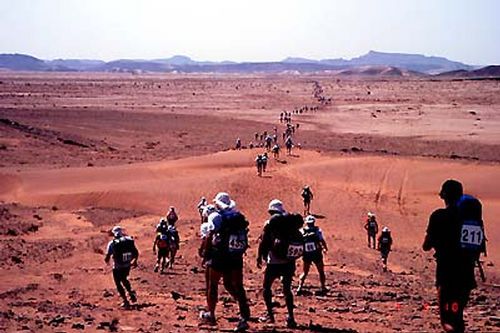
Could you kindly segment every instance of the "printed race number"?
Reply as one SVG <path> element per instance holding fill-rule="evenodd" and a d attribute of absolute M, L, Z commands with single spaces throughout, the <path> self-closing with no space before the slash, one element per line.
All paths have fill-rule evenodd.
<path fill-rule="evenodd" d="M 130 252 L 126 252 L 122 254 L 122 261 L 126 263 L 126 262 L 130 262 L 132 259 L 132 253 Z"/>
<path fill-rule="evenodd" d="M 298 258 L 303 255 L 304 248 L 303 245 L 291 244 L 290 244 L 288 248 L 287 255 L 288 258 Z"/>
<path fill-rule="evenodd" d="M 477 248 L 481 246 L 483 241 L 484 237 L 483 231 L 480 225 L 478 225 L 473 221 L 465 221 L 462 226 L 461 235 L 461 244 L 463 248 Z"/>
<path fill-rule="evenodd" d="M 316 243 L 314 242 L 308 242 L 306 243 L 305 244 L 305 252 L 315 252 L 317 250 Z"/>
<path fill-rule="evenodd" d="M 246 241 L 237 235 L 234 234 L 229 236 L 229 250 L 233 251 L 234 250 L 238 251 L 239 250 L 244 250 L 246 247 Z"/>

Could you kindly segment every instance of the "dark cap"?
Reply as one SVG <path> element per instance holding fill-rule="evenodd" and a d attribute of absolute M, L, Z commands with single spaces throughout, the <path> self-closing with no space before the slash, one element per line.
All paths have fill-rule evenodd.
<path fill-rule="evenodd" d="M 463 187 L 461 183 L 459 181 L 451 179 L 447 179 L 442 185 L 441 190 L 439 194 L 442 199 L 453 200 L 458 200 L 463 194 Z"/>

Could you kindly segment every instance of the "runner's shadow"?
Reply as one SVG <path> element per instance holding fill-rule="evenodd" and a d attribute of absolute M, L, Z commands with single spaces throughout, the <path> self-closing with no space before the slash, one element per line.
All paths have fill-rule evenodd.
<path fill-rule="evenodd" d="M 313 213 L 315 214 L 310 214 L 313 216 L 318 219 L 324 219 L 327 217 L 321 214 L 319 214 Z"/>

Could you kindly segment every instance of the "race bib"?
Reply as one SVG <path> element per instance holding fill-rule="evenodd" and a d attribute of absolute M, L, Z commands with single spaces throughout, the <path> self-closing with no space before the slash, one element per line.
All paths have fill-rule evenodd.
<path fill-rule="evenodd" d="M 125 263 L 127 263 L 131 261 L 132 259 L 132 253 L 130 252 L 126 252 L 122 254 L 122 261 Z"/>
<path fill-rule="evenodd" d="M 305 244 L 305 252 L 315 252 L 317 250 L 316 243 L 314 242 L 308 242 L 306 243 Z"/>
<path fill-rule="evenodd" d="M 304 247 L 302 244 L 291 244 L 288 246 L 287 257 L 291 259 L 295 259 L 300 257 L 303 255 Z"/>
<path fill-rule="evenodd" d="M 230 251 L 241 251 L 246 249 L 247 243 L 245 238 L 237 234 L 231 234 L 229 237 L 229 245 L 228 247 Z"/>
<path fill-rule="evenodd" d="M 475 221 L 464 221 L 461 231 L 461 236 L 460 240 L 462 249 L 463 248 L 473 249 L 477 250 L 482 245 L 484 238 L 484 234 L 482 229 L 480 225 Z"/>

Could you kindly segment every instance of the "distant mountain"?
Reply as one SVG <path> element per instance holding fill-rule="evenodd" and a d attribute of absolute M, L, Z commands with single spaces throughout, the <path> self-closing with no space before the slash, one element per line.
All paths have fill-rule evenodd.
<path fill-rule="evenodd" d="M 44 61 L 28 55 L 20 54 L 0 54 L 0 69 L 5 69 L 17 71 L 44 71 L 50 69 Z"/>
<path fill-rule="evenodd" d="M 54 70 L 58 69 L 64 69 L 76 71 L 90 71 L 94 69 L 99 66 L 105 65 L 105 62 L 100 60 L 70 59 L 58 59 L 54 60 L 46 61 L 44 62 Z"/>
<path fill-rule="evenodd" d="M 170 58 L 154 60 L 163 63 L 171 65 L 175 65 L 179 66 L 186 65 L 193 65 L 198 63 L 189 57 L 181 55 L 176 55 Z"/>
<path fill-rule="evenodd" d="M 446 77 L 469 78 L 500 78 L 500 65 L 492 65 L 481 68 L 477 69 L 468 71 L 469 70 L 460 70 L 445 72 L 439 74 L 440 77 Z"/>
<path fill-rule="evenodd" d="M 416 54 L 390 53 L 371 51 L 367 53 L 367 54 L 350 60 L 350 64 L 358 66 L 363 65 L 384 65 L 402 68 L 409 70 L 431 74 L 435 74 L 446 71 L 458 70 L 463 69 L 468 70 L 473 69 L 473 67 L 459 62 L 451 61 L 443 57 L 427 56 Z"/>
<path fill-rule="evenodd" d="M 391 76 L 395 77 L 410 76 L 423 75 L 422 73 L 416 72 L 406 70 L 391 66 L 385 66 L 376 65 L 372 66 L 366 66 L 354 67 L 347 69 L 341 71 L 336 74 L 341 75 L 351 75 L 372 76 Z"/>
<path fill-rule="evenodd" d="M 279 73 L 328 72 L 333 74 L 352 75 L 414 75 L 419 73 L 432 74 L 454 71 L 468 71 L 475 70 L 473 66 L 449 60 L 442 57 L 427 56 L 416 54 L 388 53 L 371 51 L 366 54 L 349 60 L 340 58 L 316 60 L 297 57 L 289 57 L 281 61 L 273 62 L 247 62 L 239 63 L 228 61 L 219 62 L 197 61 L 182 55 L 177 55 L 170 58 L 150 60 L 136 60 L 124 59 L 107 62 L 96 60 L 62 59 L 44 61 L 28 55 L 16 54 L 0 54 L 0 69 L 23 71 L 87 71 L 110 72 L 184 72 L 189 73 L 194 72 L 209 73 L 213 72 L 230 73 L 243 73 L 262 72 Z"/>
<path fill-rule="evenodd" d="M 316 60 L 308 59 L 307 58 L 293 57 L 288 57 L 283 60 L 280 62 L 285 63 L 297 64 L 310 63 L 320 63 Z"/>

